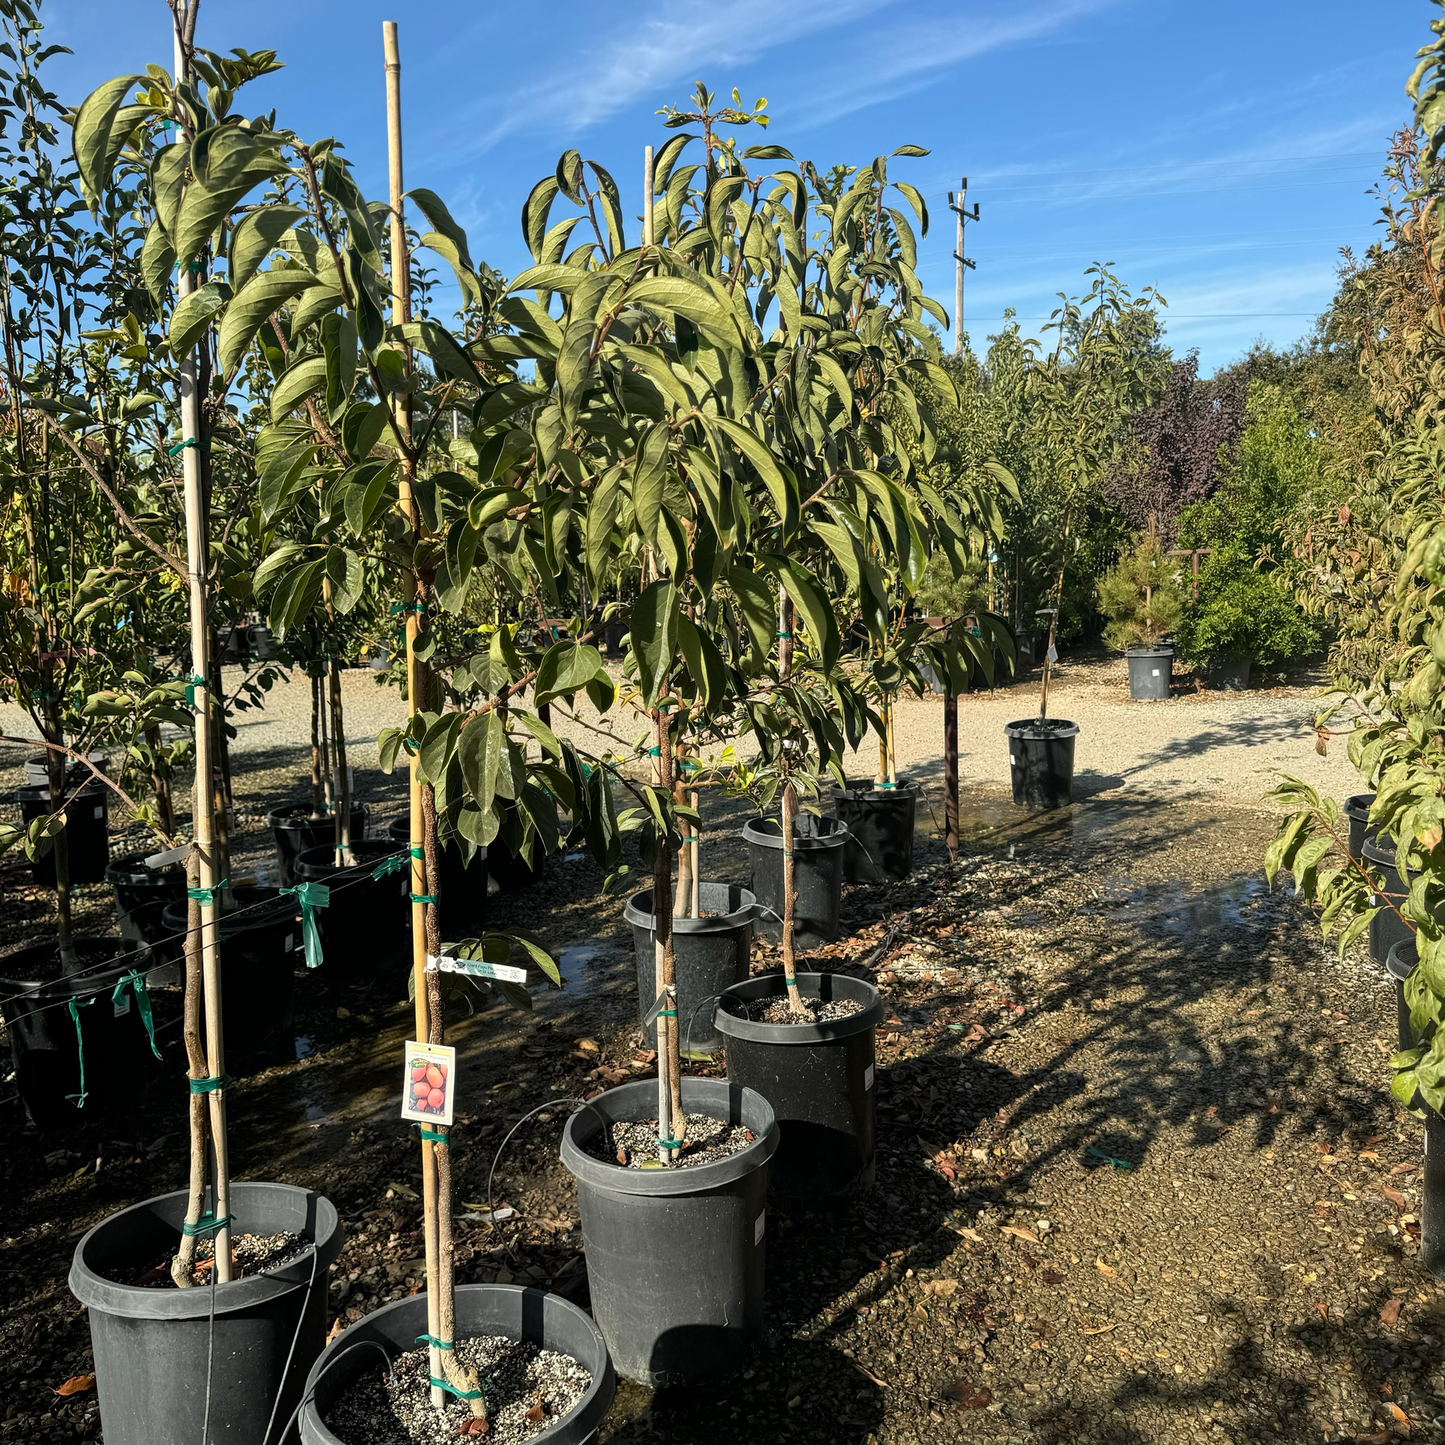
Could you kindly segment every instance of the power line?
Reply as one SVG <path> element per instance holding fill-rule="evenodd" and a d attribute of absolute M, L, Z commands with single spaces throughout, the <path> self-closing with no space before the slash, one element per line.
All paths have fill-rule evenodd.
<path fill-rule="evenodd" d="M 1213 161 L 1191 161 L 1165 162 L 1152 165 L 1136 165 L 1113 167 L 1075 168 L 1067 171 L 1047 172 L 1000 172 L 999 175 L 1020 174 L 1041 178 L 1053 176 L 1076 177 L 1082 174 L 1135 174 L 1152 170 L 1173 170 L 1191 168 L 1276 164 L 1316 160 L 1342 160 L 1379 159 L 1381 151 L 1366 151 L 1345 153 L 1325 153 L 1317 155 L 1260 157 L 1253 160 L 1236 159 Z"/>

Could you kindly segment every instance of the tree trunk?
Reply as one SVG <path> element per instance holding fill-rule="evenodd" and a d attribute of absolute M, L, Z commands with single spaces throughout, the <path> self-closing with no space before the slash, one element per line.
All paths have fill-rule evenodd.
<path fill-rule="evenodd" d="M 188 902 L 183 1015 L 183 1035 L 188 1061 L 188 1076 L 192 1081 L 207 1078 L 206 1059 L 201 1034 L 203 980 L 202 975 L 201 910 L 199 902 L 193 897 Z M 186 1224 L 194 1227 L 202 1218 L 206 1171 L 207 1142 L 207 1099 L 204 1093 L 191 1092 L 189 1096 L 188 1120 L 190 1159 Z M 171 1275 L 178 1288 L 194 1286 L 194 1261 L 197 1244 L 197 1236 L 183 1233 L 178 1250 L 171 1264 Z M 189 888 L 196 888 L 200 881 L 194 852 L 187 866 L 187 880 Z"/>
<path fill-rule="evenodd" d="M 949 681 L 944 700 L 945 833 L 945 840 L 950 859 L 956 863 L 959 849 L 959 785 L 958 762 L 958 695 Z"/>
<path fill-rule="evenodd" d="M 151 757 L 151 781 L 156 803 L 158 824 L 169 839 L 173 838 L 175 831 L 174 807 L 169 769 L 161 760 L 162 743 L 159 727 L 152 727 L 145 731 L 144 738 Z"/>
<path fill-rule="evenodd" d="M 789 774 L 791 765 L 786 741 L 780 758 L 784 783 L 781 802 L 781 836 L 783 859 L 784 909 L 782 923 L 782 953 L 784 980 L 791 1009 L 801 1016 L 805 1012 L 796 979 L 795 944 L 796 885 L 793 847 L 798 795 Z M 781 588 L 779 600 L 779 683 L 791 681 L 793 649 L 794 609 L 786 589 Z"/>
<path fill-rule="evenodd" d="M 311 817 L 323 817 L 325 810 L 325 797 L 323 789 L 323 779 L 326 763 L 323 756 L 321 726 L 322 698 L 322 680 L 320 675 L 314 671 L 310 673 L 311 693 Z"/>

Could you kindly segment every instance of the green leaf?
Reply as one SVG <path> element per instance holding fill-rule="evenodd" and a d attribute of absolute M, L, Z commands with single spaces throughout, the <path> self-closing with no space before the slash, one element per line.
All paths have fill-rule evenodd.
<path fill-rule="evenodd" d="M 570 698 L 593 678 L 601 668 L 601 658 L 596 648 L 567 639 L 554 644 L 545 654 L 539 666 L 534 686 L 534 705 L 540 706 L 558 697 Z"/>
<path fill-rule="evenodd" d="M 679 645 L 697 696 L 708 709 L 721 702 L 727 691 L 727 672 L 722 656 L 713 640 L 694 623 L 685 613 L 679 617 Z"/>
<path fill-rule="evenodd" d="M 246 351 L 262 327 L 285 303 L 317 283 L 305 272 L 298 269 L 272 270 L 256 273 L 234 298 L 219 328 L 217 342 L 217 355 L 221 375 L 229 377 L 239 365 Z"/>
<path fill-rule="evenodd" d="M 191 352 L 217 312 L 224 306 L 229 295 L 229 288 L 217 281 L 208 281 L 180 300 L 173 311 L 168 334 L 168 343 L 173 357 L 180 362 Z"/>
<path fill-rule="evenodd" d="M 462 729 L 458 751 L 458 757 L 467 791 L 483 812 L 490 810 L 495 797 L 498 772 L 506 753 L 506 731 L 503 722 L 493 709 L 470 720 Z"/>
<path fill-rule="evenodd" d="M 272 393 L 270 409 L 273 422 L 277 422 L 326 386 L 326 360 L 319 356 L 304 360 L 293 366 L 278 379 Z"/>
<path fill-rule="evenodd" d="M 612 551 L 612 541 L 621 495 L 620 468 L 612 468 L 601 477 L 595 487 L 585 515 L 585 550 L 588 576 L 592 587 L 600 590 L 604 584 Z"/>
<path fill-rule="evenodd" d="M 282 236 L 303 221 L 304 213 L 299 207 L 285 204 L 274 204 L 260 207 L 249 212 L 238 221 L 231 235 L 228 251 L 228 279 L 236 293 L 241 293 L 269 254 L 276 249 Z"/>
<path fill-rule="evenodd" d="M 350 458 L 357 462 L 366 460 L 387 428 L 388 403 L 378 401 L 373 403 L 357 403 L 348 408 L 342 426 L 343 443 Z"/>
<path fill-rule="evenodd" d="M 425 781 L 436 787 L 443 782 L 449 764 L 456 750 L 459 734 L 467 715 L 459 712 L 449 712 L 428 728 L 418 751 L 419 770 Z"/>
<path fill-rule="evenodd" d="M 333 313 L 322 319 L 322 341 L 326 372 L 326 411 L 328 419 L 333 424 L 344 417 L 355 382 L 358 358 L 356 328 L 351 316 Z"/>
<path fill-rule="evenodd" d="M 785 477 L 769 447 L 751 431 L 738 423 L 723 417 L 710 418 L 712 424 L 731 441 L 753 466 L 766 486 L 775 508 L 778 519 L 783 523 L 785 536 L 790 535 L 797 525 L 800 499 L 795 478 Z"/>
<path fill-rule="evenodd" d="M 625 298 L 629 304 L 683 316 L 701 329 L 710 341 L 723 346 L 737 346 L 740 339 L 735 315 L 704 286 L 698 282 L 670 276 L 644 277 L 628 285 Z"/>
<path fill-rule="evenodd" d="M 349 549 L 334 545 L 328 548 L 326 559 L 326 575 L 332 585 L 332 603 L 336 610 L 344 615 L 350 612 L 360 598 L 364 585 L 364 576 L 361 559 Z"/>
<path fill-rule="evenodd" d="M 154 204 L 157 218 L 174 245 L 174 239 L 180 205 L 184 191 L 190 144 L 182 140 L 162 147 L 153 154 L 150 166 L 151 197 Z"/>
<path fill-rule="evenodd" d="M 163 303 L 175 264 L 175 253 L 164 230 L 156 220 L 148 229 L 140 257 L 140 270 L 149 293 L 158 310 Z"/>
<path fill-rule="evenodd" d="M 439 375 L 483 390 L 485 384 L 470 357 L 446 328 L 432 320 L 423 320 L 392 327 L 389 333 L 392 340 L 405 340 L 431 358 Z"/>
<path fill-rule="evenodd" d="M 633 505 L 639 531 L 644 541 L 654 544 L 657 540 L 659 515 L 667 482 L 667 461 L 670 433 L 666 422 L 658 422 L 648 432 L 637 454 L 632 482 Z"/>
<path fill-rule="evenodd" d="M 348 528 L 354 537 L 361 537 L 372 523 L 395 478 L 397 464 L 395 460 L 387 461 L 365 461 L 346 474 L 347 488 L 345 493 L 344 510 Z"/>
<path fill-rule="evenodd" d="M 655 706 L 678 651 L 680 607 L 675 584 L 664 579 L 653 583 L 642 591 L 632 608 L 630 631 L 630 650 L 637 663 L 640 687 L 647 707 Z"/>
<path fill-rule="evenodd" d="M 73 150 L 83 192 L 93 214 L 97 211 L 101 194 L 107 187 L 127 134 L 114 124 L 132 87 L 146 83 L 146 76 L 131 74 L 113 78 L 97 88 L 82 102 L 75 116 L 73 135 Z"/>

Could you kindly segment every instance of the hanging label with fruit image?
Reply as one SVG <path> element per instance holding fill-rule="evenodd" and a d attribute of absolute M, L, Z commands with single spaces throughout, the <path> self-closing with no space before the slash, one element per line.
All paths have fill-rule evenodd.
<path fill-rule="evenodd" d="M 451 1125 L 453 1117 L 455 1068 L 455 1050 L 451 1046 L 422 1044 L 410 1041 L 405 1044 L 405 1064 L 401 1115 L 405 1119 L 421 1123 Z"/>

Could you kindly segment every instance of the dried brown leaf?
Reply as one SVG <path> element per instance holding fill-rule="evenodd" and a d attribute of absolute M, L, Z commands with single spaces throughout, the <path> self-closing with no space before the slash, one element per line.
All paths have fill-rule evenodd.
<path fill-rule="evenodd" d="M 1036 1244 L 1041 1243 L 1040 1237 L 1033 1231 L 1027 1228 L 1013 1225 L 1005 1225 L 1000 1227 L 1000 1232 Z"/>
<path fill-rule="evenodd" d="M 95 1388 L 96 1378 L 94 1374 L 83 1374 L 69 1378 L 59 1387 L 53 1391 L 58 1396 L 66 1397 L 90 1391 Z"/>
<path fill-rule="evenodd" d="M 1381 1309 L 1379 1315 L 1381 1323 L 1388 1327 L 1396 1326 L 1399 1318 L 1403 1302 L 1400 1298 L 1391 1298 Z"/>
<path fill-rule="evenodd" d="M 992 1393 L 987 1387 L 974 1384 L 961 1378 L 948 1382 L 940 1392 L 942 1398 L 961 1409 L 984 1409 L 993 1401 Z"/>
<path fill-rule="evenodd" d="M 1117 1269 L 1104 1263 L 1101 1258 L 1096 1258 L 1096 1268 L 1099 1272 L 1107 1277 L 1117 1277 Z"/>

